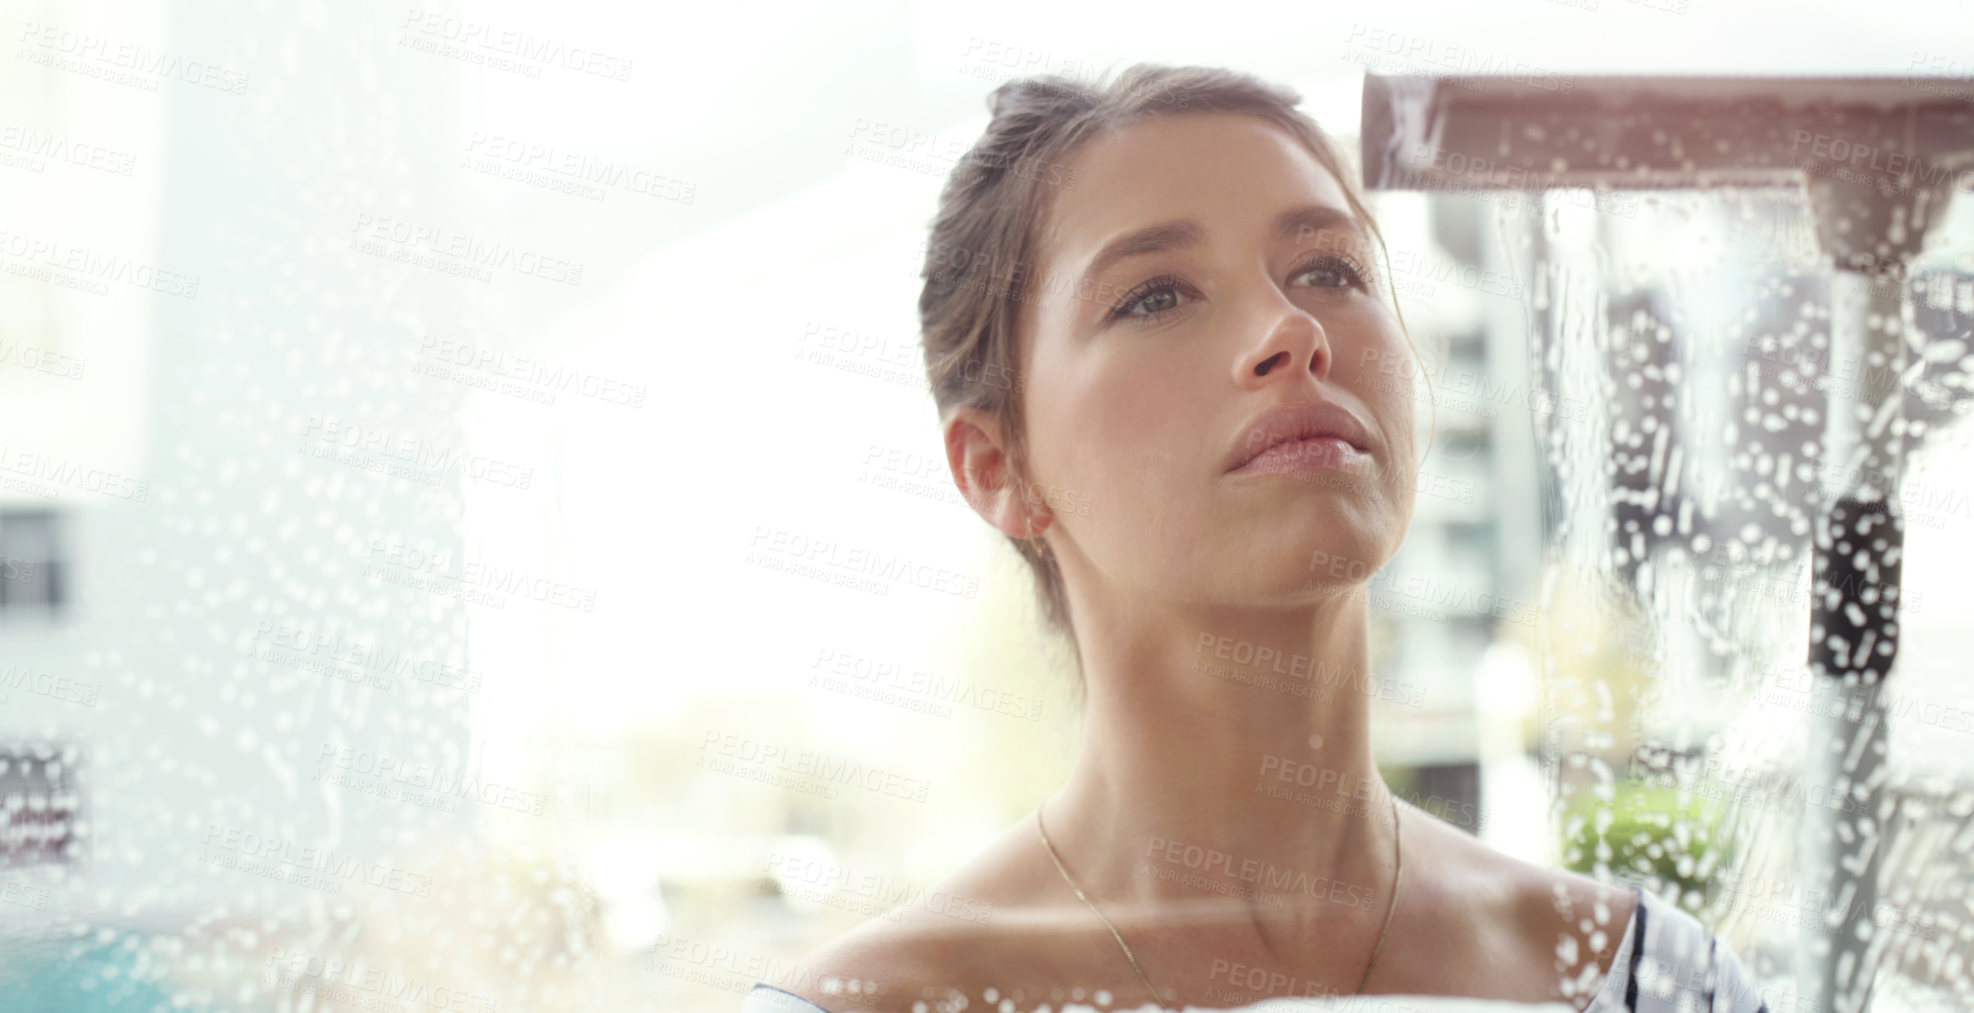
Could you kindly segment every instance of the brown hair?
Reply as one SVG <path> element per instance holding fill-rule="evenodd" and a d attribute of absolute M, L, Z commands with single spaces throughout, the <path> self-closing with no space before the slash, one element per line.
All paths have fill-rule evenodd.
<path fill-rule="evenodd" d="M 1075 184 L 1065 162 L 1080 143 L 1138 120 L 1177 113 L 1230 113 L 1256 116 L 1279 127 L 1301 142 L 1338 181 L 1351 211 L 1375 240 L 1390 272 L 1384 240 L 1340 151 L 1314 120 L 1297 109 L 1302 97 L 1291 89 L 1234 70 L 1139 63 L 1107 84 L 1052 74 L 1009 80 L 987 96 L 991 119 L 982 136 L 958 162 L 942 190 L 926 247 L 918 305 L 929 384 L 942 424 L 958 409 L 971 407 L 1006 421 L 1009 479 L 1028 503 L 1038 499 L 1028 479 L 1023 414 L 1025 383 L 1019 371 L 1018 326 L 1023 301 L 1032 298 L 1030 267 L 1036 260 L 1039 228 L 1049 209 L 1050 187 Z M 1009 538 L 1032 572 L 1045 624 L 1077 646 L 1060 566 L 1040 538 Z M 1081 673 L 1080 651 L 1072 651 Z"/>

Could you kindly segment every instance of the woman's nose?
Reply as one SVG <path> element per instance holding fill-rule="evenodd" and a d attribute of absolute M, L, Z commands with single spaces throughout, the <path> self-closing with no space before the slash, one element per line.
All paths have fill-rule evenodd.
<path fill-rule="evenodd" d="M 1302 367 L 1310 370 L 1320 379 L 1326 378 L 1331 366 L 1331 353 L 1324 328 L 1316 318 L 1284 297 L 1278 296 L 1278 314 L 1269 329 L 1266 340 L 1243 352 L 1235 366 L 1237 383 L 1247 387 L 1273 374 Z"/>

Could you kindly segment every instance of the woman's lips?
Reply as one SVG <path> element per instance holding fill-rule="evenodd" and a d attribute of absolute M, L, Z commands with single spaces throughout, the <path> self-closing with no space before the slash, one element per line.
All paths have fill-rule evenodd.
<path fill-rule="evenodd" d="M 1350 411 L 1335 403 L 1313 399 L 1280 405 L 1263 413 L 1244 427 L 1229 451 L 1227 467 L 1230 472 L 1237 471 L 1255 457 L 1254 448 L 1270 448 L 1278 444 L 1324 437 L 1342 439 L 1361 453 L 1368 453 L 1370 448 L 1364 425 Z"/>
<path fill-rule="evenodd" d="M 1230 473 L 1236 475 L 1256 475 L 1328 471 L 1348 466 L 1367 456 L 1342 438 L 1330 436 L 1320 436 L 1276 444 Z"/>

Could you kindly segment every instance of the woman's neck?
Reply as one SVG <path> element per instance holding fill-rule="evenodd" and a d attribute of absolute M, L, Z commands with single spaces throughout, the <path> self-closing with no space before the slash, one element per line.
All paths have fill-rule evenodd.
<path fill-rule="evenodd" d="M 1131 624 L 1078 622 L 1089 697 L 1080 756 L 1065 786 L 1043 805 L 1048 835 L 1077 884 L 1109 913 L 1207 908 L 1252 926 L 1265 940 L 1292 948 L 1312 931 L 1382 919 L 1392 885 L 1393 801 L 1374 764 L 1368 726 L 1370 691 L 1365 611 L 1362 599 L 1343 596 L 1297 611 L 1169 615 Z"/>

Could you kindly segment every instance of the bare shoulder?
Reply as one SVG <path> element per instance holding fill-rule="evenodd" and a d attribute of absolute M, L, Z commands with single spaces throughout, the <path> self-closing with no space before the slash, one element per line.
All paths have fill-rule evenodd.
<path fill-rule="evenodd" d="M 1521 956 L 1532 974 L 1540 974 L 1557 988 L 1554 997 L 1583 1008 L 1602 985 L 1612 966 L 1635 910 L 1638 898 L 1625 886 L 1608 884 L 1571 870 L 1539 866 L 1503 855 L 1499 859 L 1508 865 L 1514 889 L 1513 935 L 1525 949 Z"/>
<path fill-rule="evenodd" d="M 1605 884 L 1574 871 L 1540 866 L 1503 853 L 1459 829 L 1423 815 L 1407 824 L 1409 835 L 1417 827 L 1418 851 L 1433 871 L 1422 875 L 1423 899 L 1440 918 L 1432 933 L 1444 933 L 1431 950 L 1441 967 L 1457 966 L 1495 992 L 1484 997 L 1534 1001 L 1562 1001 L 1583 1009 L 1608 974 L 1637 902 L 1629 888 Z M 1447 962 L 1446 954 L 1459 955 L 1454 965 Z M 1408 851 L 1407 874 L 1415 868 Z"/>
<path fill-rule="evenodd" d="M 823 945 L 801 961 L 785 983 L 771 983 L 835 1013 L 910 1013 L 921 999 L 930 1006 L 956 989 L 970 995 L 1019 957 L 1013 941 L 1019 938 L 1028 950 L 1047 921 L 1035 917 L 1032 862 L 1022 853 L 1018 824 L 946 876 L 904 903 Z"/>
<path fill-rule="evenodd" d="M 1564 947 L 1571 945 L 1570 940 L 1582 951 L 1580 955 L 1607 968 L 1629 925 L 1638 899 L 1624 886 L 1607 884 L 1570 870 L 1525 865 L 1522 923 L 1538 935 L 1546 931 Z M 1570 954 L 1558 953 L 1559 958 Z"/>

